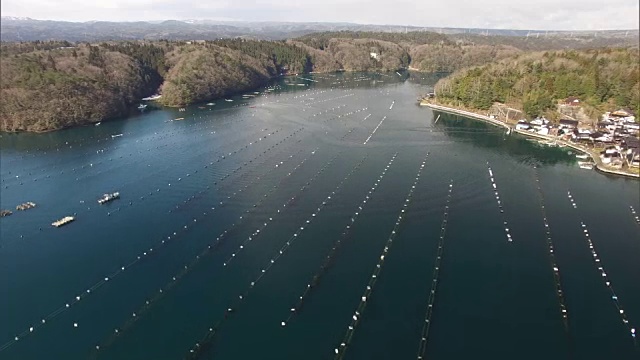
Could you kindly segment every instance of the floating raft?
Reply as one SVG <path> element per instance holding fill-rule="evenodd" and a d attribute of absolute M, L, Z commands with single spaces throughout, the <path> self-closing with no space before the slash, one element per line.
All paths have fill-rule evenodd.
<path fill-rule="evenodd" d="M 72 216 L 67 216 L 59 220 L 53 222 L 51 225 L 55 227 L 59 227 L 67 224 L 75 220 L 76 219 Z"/>
<path fill-rule="evenodd" d="M 115 193 L 108 194 L 104 194 L 102 198 L 98 199 L 97 202 L 101 205 L 119 198 L 120 196 L 119 192 L 113 192 Z"/>
<path fill-rule="evenodd" d="M 28 202 L 21 204 L 17 206 L 16 205 L 16 210 L 18 210 L 22 211 L 30 209 L 35 207 L 37 205 L 33 202 Z"/>

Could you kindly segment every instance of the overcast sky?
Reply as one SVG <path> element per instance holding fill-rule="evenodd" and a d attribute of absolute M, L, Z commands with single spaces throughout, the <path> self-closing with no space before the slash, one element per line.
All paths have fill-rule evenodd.
<path fill-rule="evenodd" d="M 639 0 L 416 0 L 189 0 L 0 0 L 2 16 L 16 16 L 42 19 L 76 21 L 103 20 L 111 21 L 212 19 L 217 20 L 324 22 L 351 22 L 365 24 L 388 24 L 445 27 L 567 30 L 639 29 Z"/>

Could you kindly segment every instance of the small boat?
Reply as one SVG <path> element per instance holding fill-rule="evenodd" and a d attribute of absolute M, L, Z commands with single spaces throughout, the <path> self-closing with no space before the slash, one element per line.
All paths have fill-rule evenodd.
<path fill-rule="evenodd" d="M 208 106 L 213 106 L 216 104 L 211 102 L 206 104 Z"/>
<path fill-rule="evenodd" d="M 101 122 L 98 122 L 94 125 L 96 126 L 100 126 L 101 124 Z"/>
<path fill-rule="evenodd" d="M 115 138 L 123 136 L 123 135 L 121 132 L 120 134 L 112 135 L 110 136 L 113 138 Z"/>
<path fill-rule="evenodd" d="M 588 159 L 590 156 L 587 154 L 576 154 L 576 158 L 583 159 Z"/>
<path fill-rule="evenodd" d="M 583 162 L 579 161 L 578 164 L 581 169 L 589 169 L 589 170 L 593 169 L 594 165 L 592 162 Z"/>
<path fill-rule="evenodd" d="M 151 96 L 143 98 L 141 99 L 144 101 L 151 101 L 156 100 L 162 97 L 162 95 L 156 94 Z"/>
<path fill-rule="evenodd" d="M 67 224 L 75 220 L 76 219 L 72 216 L 67 216 L 59 220 L 53 222 L 51 225 L 55 227 L 59 227 Z"/>
<path fill-rule="evenodd" d="M 9 210 L 0 210 L 0 217 L 3 217 L 11 215 L 13 213 Z"/>
<path fill-rule="evenodd" d="M 225 101 L 229 102 L 233 102 L 233 100 L 231 99 L 225 99 Z"/>
<path fill-rule="evenodd" d="M 144 110 L 147 106 L 146 104 L 140 104 L 137 108 L 140 110 Z"/>
<path fill-rule="evenodd" d="M 119 198 L 120 196 L 119 192 L 113 192 L 115 193 L 107 194 L 103 194 L 102 198 L 98 199 L 98 203 L 101 204 L 101 205 Z"/>
<path fill-rule="evenodd" d="M 178 118 L 177 118 L 172 121 L 180 121 L 185 119 L 182 117 Z"/>

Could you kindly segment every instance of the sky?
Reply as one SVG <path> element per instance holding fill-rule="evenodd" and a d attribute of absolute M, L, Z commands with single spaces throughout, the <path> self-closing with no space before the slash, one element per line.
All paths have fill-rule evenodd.
<path fill-rule="evenodd" d="M 410 25 L 414 26 L 513 29 L 558 30 L 594 30 L 639 29 L 639 0 L 414 0 L 410 1 L 402 0 L 0 0 L 0 11 L 3 16 L 15 16 L 46 20 L 83 21 L 99 20 L 108 21 L 145 21 L 173 19 L 177 20 L 200 19 L 250 21 L 340 22 L 348 22 L 365 24 Z"/>

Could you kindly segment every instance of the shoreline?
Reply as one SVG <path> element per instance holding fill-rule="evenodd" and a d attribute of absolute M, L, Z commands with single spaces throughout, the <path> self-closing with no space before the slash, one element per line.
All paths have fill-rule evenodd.
<path fill-rule="evenodd" d="M 449 107 L 430 103 L 425 101 L 421 101 L 419 106 L 425 106 L 434 110 L 467 117 L 484 121 L 492 125 L 505 128 L 524 136 L 552 141 L 565 146 L 589 155 L 593 160 L 595 164 L 594 169 L 599 172 L 612 175 L 623 176 L 635 179 L 640 179 L 640 174 L 636 174 L 613 169 L 606 168 L 600 159 L 599 154 L 596 153 L 580 145 L 562 140 L 552 136 L 539 134 L 517 129 L 504 122 L 482 115 L 464 110 Z"/>

